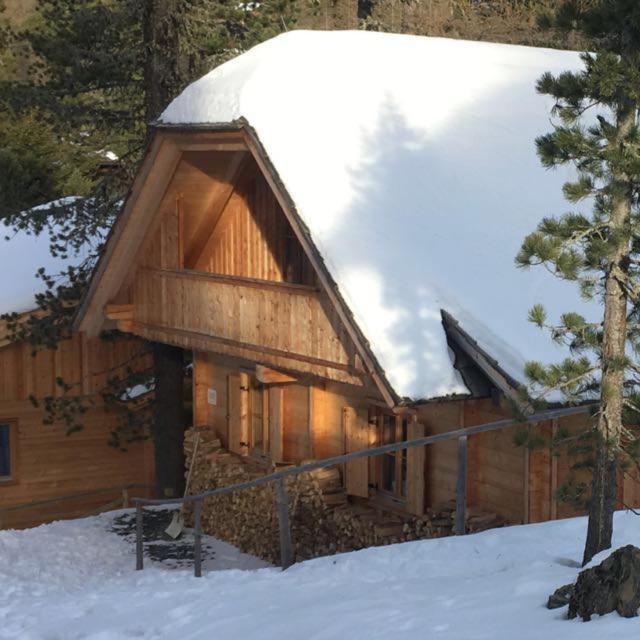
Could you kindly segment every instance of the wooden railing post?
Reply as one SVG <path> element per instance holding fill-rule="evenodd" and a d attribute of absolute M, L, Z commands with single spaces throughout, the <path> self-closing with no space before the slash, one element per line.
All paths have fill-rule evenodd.
<path fill-rule="evenodd" d="M 129 492 L 128 488 L 123 488 L 122 493 L 122 498 L 123 508 L 129 508 L 130 504 L 129 496 Z"/>
<path fill-rule="evenodd" d="M 136 570 L 143 570 L 143 508 L 141 502 L 136 502 Z"/>
<path fill-rule="evenodd" d="M 462 436 L 458 438 L 458 462 L 456 492 L 456 514 L 455 531 L 456 535 L 464 535 L 466 531 L 467 490 L 467 436 Z"/>
<path fill-rule="evenodd" d="M 202 556 L 201 533 L 202 500 L 196 500 L 194 507 L 194 571 L 195 577 L 201 577 L 202 573 Z"/>
<path fill-rule="evenodd" d="M 281 562 L 282 569 L 285 570 L 294 563 L 290 523 L 288 499 L 283 478 L 279 478 L 276 483 L 277 508 L 279 527 Z"/>

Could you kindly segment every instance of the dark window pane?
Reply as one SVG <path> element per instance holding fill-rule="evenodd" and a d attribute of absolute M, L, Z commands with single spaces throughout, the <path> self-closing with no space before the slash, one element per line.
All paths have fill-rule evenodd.
<path fill-rule="evenodd" d="M 5 424 L 6 425 L 0 425 L 0 477 L 7 477 L 11 475 L 11 465 L 10 442 L 10 426 Z"/>
<path fill-rule="evenodd" d="M 391 416 L 385 415 L 383 418 L 383 444 L 388 444 L 392 443 L 396 441 L 395 434 L 395 416 Z"/>
<path fill-rule="evenodd" d="M 395 488 L 395 478 L 396 458 L 394 454 L 388 454 L 383 456 L 382 482 L 384 491 L 394 492 Z"/>

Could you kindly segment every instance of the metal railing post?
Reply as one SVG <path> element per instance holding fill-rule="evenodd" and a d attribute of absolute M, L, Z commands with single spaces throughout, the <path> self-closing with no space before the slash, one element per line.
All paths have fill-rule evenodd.
<path fill-rule="evenodd" d="M 286 489 L 283 478 L 279 478 L 276 483 L 276 499 L 279 527 L 281 563 L 282 569 L 285 570 L 294 563 L 289 511 L 288 499 Z"/>
<path fill-rule="evenodd" d="M 136 570 L 143 570 L 143 508 L 140 502 L 136 501 Z"/>
<path fill-rule="evenodd" d="M 456 535 L 465 535 L 466 531 L 467 490 L 467 436 L 462 436 L 458 438 L 458 462 L 456 492 L 456 516 L 455 531 Z"/>
<path fill-rule="evenodd" d="M 202 573 L 202 556 L 201 533 L 202 500 L 196 500 L 194 507 L 194 517 L 195 521 L 194 526 L 194 571 L 195 577 L 201 577 Z"/>

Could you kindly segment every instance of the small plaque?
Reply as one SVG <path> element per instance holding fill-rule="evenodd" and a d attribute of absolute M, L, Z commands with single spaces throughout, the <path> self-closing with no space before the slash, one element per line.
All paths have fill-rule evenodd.
<path fill-rule="evenodd" d="M 217 405 L 217 393 L 216 389 L 209 388 L 207 394 L 207 398 L 208 404 L 213 405 Z"/>

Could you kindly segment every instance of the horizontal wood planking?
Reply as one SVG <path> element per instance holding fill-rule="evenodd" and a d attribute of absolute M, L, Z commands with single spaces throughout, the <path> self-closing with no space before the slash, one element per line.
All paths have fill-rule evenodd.
<path fill-rule="evenodd" d="M 119 452 L 107 444 L 111 432 L 118 424 L 119 411 L 104 407 L 98 393 L 107 377 L 115 375 L 126 365 L 144 369 L 151 365 L 150 356 L 145 354 L 140 340 L 127 338 L 106 342 L 99 339 L 86 340 L 82 334 L 74 334 L 71 338 L 60 342 L 56 350 L 33 347 L 25 343 L 13 343 L 0 349 L 0 419 L 16 420 L 19 456 L 15 481 L 10 484 L 0 483 L 0 508 L 116 485 L 154 483 L 152 443 L 139 443 L 131 446 L 127 453 Z M 34 406 L 28 398 L 32 394 L 40 401 L 46 396 L 60 396 L 63 392 L 55 380 L 59 376 L 72 386 L 69 396 L 91 395 L 89 411 L 81 418 L 85 428 L 80 432 L 67 436 L 65 426 L 43 425 L 43 409 Z M 115 498 L 102 495 L 40 509 L 36 508 L 17 512 L 5 517 L 3 526 L 28 526 L 49 519 L 65 517 L 73 513 L 88 513 Z"/>
<path fill-rule="evenodd" d="M 353 357 L 347 338 L 336 329 L 337 321 L 323 302 L 322 296 L 311 291 L 301 292 L 298 287 L 292 291 L 284 287 L 262 289 L 251 283 L 194 277 L 165 270 L 141 269 L 135 285 L 135 333 L 177 344 L 260 361 L 255 352 L 268 355 L 264 363 L 278 367 L 304 371 L 355 384 L 362 385 L 361 374 L 352 367 Z"/>
<path fill-rule="evenodd" d="M 95 408 L 85 415 L 85 428 L 79 433 L 66 435 L 66 429 L 42 424 L 42 413 L 33 407 L 28 400 L 17 403 L 0 403 L 0 412 L 10 411 L 17 421 L 19 438 L 18 444 L 19 456 L 17 483 L 7 486 L 0 484 L 0 507 L 7 507 L 105 487 L 134 483 L 153 484 L 153 460 L 151 443 L 132 444 L 127 452 L 118 451 L 107 444 L 110 432 L 117 424 L 117 416 L 100 408 Z M 4 517 L 2 526 L 28 526 L 48 519 L 66 517 L 79 508 L 96 508 L 109 501 L 108 496 L 95 496 L 78 502 L 66 502 L 44 509 L 30 509 L 9 514 Z"/>

